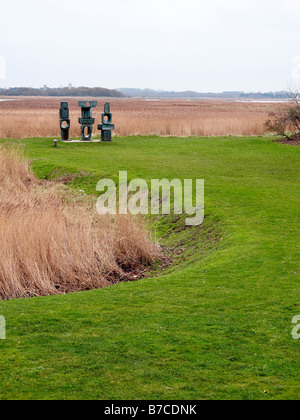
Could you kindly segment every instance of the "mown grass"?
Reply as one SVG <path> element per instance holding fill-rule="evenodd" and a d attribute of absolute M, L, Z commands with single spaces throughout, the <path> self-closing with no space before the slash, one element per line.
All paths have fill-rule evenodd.
<path fill-rule="evenodd" d="M 206 220 L 202 228 L 180 229 L 181 220 L 167 218 L 155 221 L 158 236 L 164 236 L 163 243 L 170 248 L 179 250 L 173 267 L 138 282 L 122 284 L 101 290 L 60 296 L 0 302 L 0 313 L 7 319 L 7 340 L 0 342 L 1 361 L 0 370 L 0 398 L 89 399 L 298 399 L 300 395 L 299 341 L 294 341 L 291 336 L 293 316 L 300 314 L 299 289 L 299 225 L 300 149 L 276 143 L 266 138 L 173 138 L 136 137 L 118 138 L 111 144 L 65 144 L 56 149 L 51 147 L 51 140 L 24 140 L 36 174 L 43 178 L 51 178 L 57 169 L 62 174 L 83 173 L 71 181 L 71 186 L 94 194 L 98 179 L 105 177 L 117 180 L 119 170 L 127 170 L 130 178 L 204 178 L 206 183 Z"/>

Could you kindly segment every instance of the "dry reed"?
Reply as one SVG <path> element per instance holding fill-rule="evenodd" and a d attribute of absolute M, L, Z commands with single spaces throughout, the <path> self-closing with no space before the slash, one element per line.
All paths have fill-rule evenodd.
<path fill-rule="evenodd" d="M 255 103 L 243 103 L 224 101 L 196 101 L 172 100 L 150 101 L 139 99 L 110 99 L 114 122 L 116 126 L 115 134 L 119 136 L 142 135 L 177 136 L 208 136 L 243 135 L 263 135 L 265 131 L 265 124 L 269 113 L 277 104 Z M 60 137 L 60 133 L 58 117 L 58 112 L 61 98 L 46 98 L 20 99 L 9 102 L 0 102 L 0 138 Z M 70 134 L 72 138 L 80 137 L 80 127 L 78 121 L 80 114 L 77 98 L 68 99 L 70 105 L 71 129 Z M 100 122 L 101 114 L 105 100 L 102 97 L 99 101 L 99 107 L 93 112 L 97 122 Z M 95 123 L 94 134 L 99 134 Z"/>
<path fill-rule="evenodd" d="M 67 188 L 53 183 L 42 183 L 33 176 L 21 152 L 3 144 L 0 148 L 0 299 L 8 299 L 41 296 L 101 288 L 122 281 L 130 280 L 141 275 L 142 269 L 159 257 L 159 248 L 152 241 L 142 222 L 129 216 L 117 216 L 113 220 L 109 217 L 97 215 L 92 204 L 86 199 L 80 198 L 72 194 L 71 201 Z"/>

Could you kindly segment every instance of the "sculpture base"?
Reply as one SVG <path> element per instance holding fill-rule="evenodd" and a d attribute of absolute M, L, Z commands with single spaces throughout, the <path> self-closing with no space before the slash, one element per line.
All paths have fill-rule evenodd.
<path fill-rule="evenodd" d="M 98 139 L 99 140 L 83 140 L 79 139 L 81 140 L 59 140 L 60 142 L 67 143 L 99 143 L 102 142 Z"/>

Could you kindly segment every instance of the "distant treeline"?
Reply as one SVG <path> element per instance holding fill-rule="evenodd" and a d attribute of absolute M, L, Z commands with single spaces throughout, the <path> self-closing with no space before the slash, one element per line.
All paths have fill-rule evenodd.
<path fill-rule="evenodd" d="M 36 88 L 16 87 L 17 88 L 0 89 L 0 96 L 30 96 L 69 97 L 124 97 L 124 95 L 116 90 L 112 90 L 98 87 L 93 88 L 83 87 L 71 87 L 53 88 L 45 87 L 40 89 Z"/>
<path fill-rule="evenodd" d="M 139 89 L 125 88 L 121 88 L 117 90 L 119 91 L 128 97 L 147 98 L 203 98 L 228 99 L 269 99 L 284 99 L 288 98 L 288 94 L 284 91 L 276 92 L 270 92 L 264 93 L 258 92 L 246 93 L 242 91 L 231 91 L 216 93 L 209 92 L 203 93 L 192 91 L 174 92 L 176 91 L 158 91 L 150 89 Z"/>
<path fill-rule="evenodd" d="M 289 94 L 288 93 L 283 91 L 278 91 L 280 92 L 269 92 L 261 93 L 263 92 L 253 93 L 242 93 L 240 96 L 241 99 L 272 99 L 276 100 L 287 99 L 289 98 Z"/>
<path fill-rule="evenodd" d="M 34 88 L 20 87 L 5 89 L 0 89 L 0 96 L 34 96 L 57 97 L 114 97 L 118 98 L 123 97 L 150 98 L 192 98 L 231 99 L 240 100 L 247 99 L 266 99 L 279 100 L 286 99 L 289 97 L 288 93 L 283 91 L 275 92 L 254 92 L 248 93 L 241 91 L 231 91 L 216 93 L 209 92 L 203 93 L 192 91 L 185 91 L 181 92 L 171 91 L 158 91 L 150 89 L 121 88 L 117 90 L 106 89 L 99 87 L 92 88 L 86 87 L 74 87 L 70 85 L 69 87 L 54 88 L 50 88 L 46 86 L 42 88 Z"/>

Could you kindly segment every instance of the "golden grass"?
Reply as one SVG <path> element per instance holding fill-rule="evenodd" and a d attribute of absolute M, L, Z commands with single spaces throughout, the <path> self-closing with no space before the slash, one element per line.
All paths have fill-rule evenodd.
<path fill-rule="evenodd" d="M 101 288 L 122 281 L 130 280 L 141 275 L 142 266 L 150 263 L 159 257 L 159 248 L 152 241 L 141 221 L 128 216 L 118 216 L 113 219 L 96 214 L 94 206 L 86 200 L 75 196 L 70 197 L 67 188 L 53 183 L 42 183 L 32 175 L 26 162 L 20 153 L 3 144 L 0 148 L 0 299 L 8 299 L 41 296 Z"/>
<path fill-rule="evenodd" d="M 139 99 L 110 99 L 114 122 L 116 126 L 115 135 L 121 136 L 138 135 L 183 136 L 256 135 L 263 135 L 265 131 L 265 124 L 269 113 L 277 104 L 255 103 L 242 103 L 226 101 L 198 101 L 172 100 L 150 101 Z M 0 138 L 56 137 L 60 139 L 60 131 L 58 114 L 61 98 L 19 98 L 19 100 L 8 102 L 0 102 Z M 80 137 L 80 126 L 78 122 L 80 115 L 80 110 L 78 106 L 78 99 L 67 99 L 70 104 L 71 128 L 70 134 L 72 138 Z M 100 98 L 98 107 L 94 112 L 96 123 L 94 127 L 94 135 L 101 134 L 97 130 L 97 125 L 100 121 L 105 100 Z"/>

